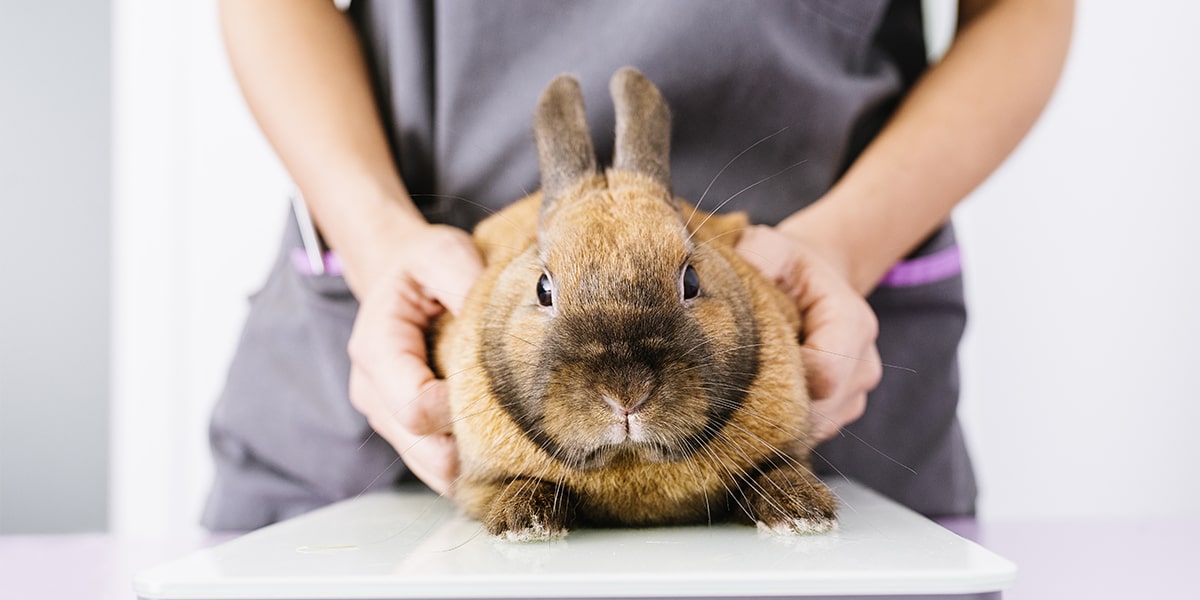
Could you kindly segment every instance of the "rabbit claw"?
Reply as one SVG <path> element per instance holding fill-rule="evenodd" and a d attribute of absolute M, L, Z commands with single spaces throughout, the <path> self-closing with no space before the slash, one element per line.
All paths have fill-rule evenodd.
<path fill-rule="evenodd" d="M 538 480 L 524 479 L 511 482 L 496 496 L 490 510 L 482 521 L 489 533 L 505 541 L 521 543 L 551 541 L 563 538 L 567 534 L 570 514 L 568 501 L 563 492 L 551 484 Z"/>

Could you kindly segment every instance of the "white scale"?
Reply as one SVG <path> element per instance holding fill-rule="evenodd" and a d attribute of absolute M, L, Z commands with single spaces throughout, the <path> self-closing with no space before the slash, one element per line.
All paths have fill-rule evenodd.
<path fill-rule="evenodd" d="M 344 501 L 141 572 L 134 580 L 135 592 L 144 600 L 475 598 L 621 598 L 871 596 L 995 597 L 1015 580 L 1016 565 L 854 482 L 833 479 L 829 484 L 841 500 L 838 531 L 815 536 L 779 537 L 745 525 L 719 524 L 708 526 L 625 529 L 576 529 L 560 541 L 522 544 L 499 541 L 485 533 L 478 522 L 461 516 L 452 503 L 416 485 Z"/>

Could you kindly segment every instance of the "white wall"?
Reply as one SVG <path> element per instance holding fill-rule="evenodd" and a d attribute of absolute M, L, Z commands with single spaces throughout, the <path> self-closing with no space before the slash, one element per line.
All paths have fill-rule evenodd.
<path fill-rule="evenodd" d="M 1200 247 L 1188 237 L 1200 229 L 1200 211 L 1189 167 L 1200 159 L 1196 106 L 1200 106 L 1200 49 L 1192 31 L 1200 5 L 1181 1 L 1138 5 L 1084 0 L 1079 10 L 1076 41 L 1060 90 L 1041 123 L 1017 152 L 958 212 L 973 311 L 964 353 L 964 414 L 981 477 L 983 514 L 993 519 L 1198 513 L 1200 494 L 1191 459 L 1200 456 L 1200 437 L 1190 433 L 1200 416 L 1188 376 L 1198 360 L 1191 343 L 1200 336 L 1200 320 L 1193 311 Z M 258 284 L 269 262 L 284 210 L 285 176 L 242 106 L 220 48 L 212 2 L 159 3 L 148 0 L 119 0 L 115 7 L 116 116 L 115 231 L 116 249 L 113 525 L 120 532 L 154 532 L 193 526 L 210 472 L 203 430 L 245 311 L 244 297 Z"/>
<path fill-rule="evenodd" d="M 1200 39 L 1194 33 L 1200 18 L 1200 4 L 1179 0 L 1136 4 L 1085 0 L 1079 6 L 1074 44 L 1058 93 L 1035 130 L 1011 158 L 958 212 L 973 312 L 965 350 L 965 416 L 973 441 L 984 487 L 982 511 L 995 517 L 1126 516 L 1149 514 L 1200 514 L 1200 482 L 1195 461 L 1200 457 L 1200 396 L 1193 378 L 1200 363 L 1197 295 L 1200 290 L 1200 198 L 1195 175 L 1200 158 Z"/>
<path fill-rule="evenodd" d="M 261 282 L 272 259 L 286 209 L 287 176 L 256 128 L 241 99 L 223 53 L 213 0 L 179 3 L 150 0 L 116 0 L 114 7 L 114 313 L 112 530 L 123 533 L 148 534 L 195 527 L 211 471 L 205 428 L 208 414 L 220 388 L 247 307 L 246 298 Z"/>

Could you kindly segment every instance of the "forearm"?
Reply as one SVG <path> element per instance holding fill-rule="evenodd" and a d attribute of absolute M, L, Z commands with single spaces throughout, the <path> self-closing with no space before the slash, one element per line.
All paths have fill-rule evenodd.
<path fill-rule="evenodd" d="M 789 235 L 800 237 L 830 259 L 862 294 L 869 293 L 887 270 L 948 218 L 952 208 L 999 165 L 1032 126 L 1050 96 L 1065 60 L 1073 18 L 1072 0 L 999 0 L 961 3 L 959 34 L 941 62 L 931 67 L 910 92 L 887 125 L 839 181 L 820 201 L 786 219 L 779 227 Z"/>
<path fill-rule="evenodd" d="M 221 2 L 221 22 L 232 66 L 254 116 L 301 191 L 329 246 L 337 249 L 345 265 L 347 282 L 359 297 L 385 270 L 389 249 L 398 243 L 404 232 L 425 223 L 411 202 L 394 165 L 375 103 L 361 46 L 349 20 L 328 0 L 235 0 Z"/>

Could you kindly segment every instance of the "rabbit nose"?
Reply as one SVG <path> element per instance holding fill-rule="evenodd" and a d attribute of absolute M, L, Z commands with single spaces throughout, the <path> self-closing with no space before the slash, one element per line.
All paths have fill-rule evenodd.
<path fill-rule="evenodd" d="M 637 397 L 630 394 L 611 395 L 607 393 L 602 393 L 601 397 L 604 401 L 613 411 L 619 418 L 626 418 L 640 409 L 649 397 L 649 393 L 647 392 Z"/>

